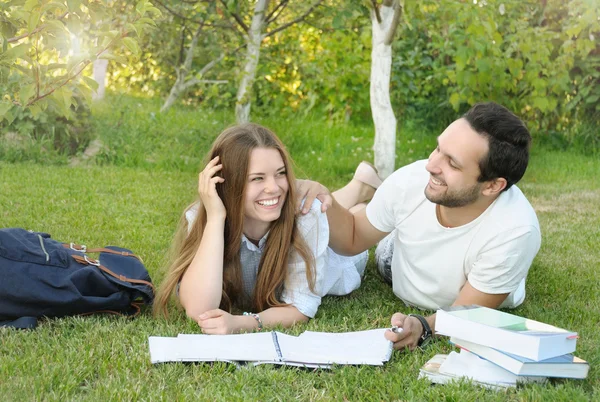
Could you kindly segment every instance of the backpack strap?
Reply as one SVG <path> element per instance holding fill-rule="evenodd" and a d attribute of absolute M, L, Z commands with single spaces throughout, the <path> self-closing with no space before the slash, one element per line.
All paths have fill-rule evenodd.
<path fill-rule="evenodd" d="M 76 261 L 81 264 L 86 265 L 90 265 L 95 266 L 107 274 L 111 276 L 124 282 L 134 283 L 146 285 L 150 287 L 154 290 L 154 287 L 152 283 L 144 280 L 138 279 L 134 279 L 128 278 L 123 275 L 119 275 L 115 273 L 106 267 L 100 264 L 101 263 L 97 260 L 92 259 L 84 255 L 83 256 L 72 254 L 71 257 Z M 114 252 L 111 254 L 117 254 L 124 255 L 119 252 Z M 131 253 L 126 253 L 131 255 Z"/>
<path fill-rule="evenodd" d="M 87 246 L 73 243 L 63 243 L 63 247 L 69 249 L 85 253 L 98 253 L 102 252 L 112 254 L 124 256 L 129 256 L 133 257 L 137 259 L 143 263 L 143 260 L 138 256 L 132 253 L 123 251 L 116 251 L 111 249 L 105 248 L 98 248 L 88 249 Z"/>
<path fill-rule="evenodd" d="M 4 321 L 0 321 L 0 327 L 7 327 L 19 329 L 35 329 L 37 325 L 37 317 L 21 317 L 14 320 Z"/>
<path fill-rule="evenodd" d="M 78 314 L 78 316 L 85 316 L 97 314 L 110 314 L 117 315 L 123 317 L 136 317 L 140 314 L 141 310 L 141 304 L 136 302 L 131 302 L 130 305 L 134 310 L 135 311 L 131 314 L 124 314 L 118 311 L 110 310 L 100 310 L 83 313 Z"/>

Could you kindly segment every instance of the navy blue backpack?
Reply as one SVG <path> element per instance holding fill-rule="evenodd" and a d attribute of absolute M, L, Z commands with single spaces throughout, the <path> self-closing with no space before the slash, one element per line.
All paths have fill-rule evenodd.
<path fill-rule="evenodd" d="M 112 246 L 96 249 L 88 249 L 84 246 L 71 243 L 62 243 L 52 239 L 48 233 L 33 232 L 18 228 L 0 229 L 0 327 L 5 326 L 20 328 L 36 328 L 38 317 L 57 317 L 104 312 L 109 312 L 127 315 L 135 315 L 139 312 L 141 303 L 151 304 L 154 297 L 154 289 L 149 275 L 141 260 L 129 250 Z M 96 260 L 87 253 L 100 253 Z"/>

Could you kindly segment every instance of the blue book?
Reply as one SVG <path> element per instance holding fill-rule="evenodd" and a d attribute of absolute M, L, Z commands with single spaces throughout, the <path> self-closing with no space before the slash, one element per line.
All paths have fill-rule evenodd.
<path fill-rule="evenodd" d="M 450 342 L 463 349 L 475 354 L 482 358 L 491 362 L 518 376 L 531 376 L 554 377 L 581 379 L 586 378 L 589 371 L 589 364 L 585 361 L 571 354 L 567 354 L 539 361 L 537 361 L 505 352 L 455 337 L 451 337 Z"/>

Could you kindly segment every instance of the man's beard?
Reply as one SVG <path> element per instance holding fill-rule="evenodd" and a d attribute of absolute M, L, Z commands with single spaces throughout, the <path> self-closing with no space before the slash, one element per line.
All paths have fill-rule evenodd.
<path fill-rule="evenodd" d="M 481 183 L 478 183 L 469 188 L 458 191 L 446 191 L 445 193 L 438 195 L 431 195 L 427 193 L 427 186 L 424 191 L 426 198 L 433 203 L 450 208 L 464 207 L 473 203 L 479 198 L 481 187 Z"/>

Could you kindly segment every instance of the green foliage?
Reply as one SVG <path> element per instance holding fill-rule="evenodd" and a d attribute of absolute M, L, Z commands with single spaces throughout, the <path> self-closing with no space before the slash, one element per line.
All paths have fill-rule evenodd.
<path fill-rule="evenodd" d="M 456 111 L 464 110 L 478 101 L 493 100 L 503 104 L 523 117 L 532 129 L 543 132 L 552 129 L 565 132 L 582 110 L 600 108 L 598 100 L 598 85 L 590 85 L 598 82 L 599 68 L 598 59 L 594 56 L 600 49 L 596 38 L 599 31 L 597 6 L 588 0 L 538 2 L 540 1 L 513 1 L 457 2 L 422 1 L 414 16 L 411 29 L 404 25 L 394 46 L 395 86 L 402 97 L 395 99 L 402 105 L 420 104 L 439 105 L 442 109 L 450 107 Z"/>
<path fill-rule="evenodd" d="M 370 118 L 368 79 L 370 72 L 370 59 L 366 55 L 370 53 L 370 45 L 371 39 L 367 9 L 359 4 L 331 2 L 328 8 L 324 8 L 317 18 L 318 25 L 292 27 L 263 43 L 259 76 L 255 85 L 262 97 L 257 97 L 257 107 L 266 106 L 262 109 L 278 114 L 280 110 L 298 112 L 304 115 L 319 114 L 332 121 L 348 121 L 353 115 L 356 122 Z M 266 101 L 264 94 L 269 94 Z"/>
<path fill-rule="evenodd" d="M 12 162 L 16 161 L 29 160 L 51 164 L 64 164 L 67 160 L 67 156 L 73 155 L 83 150 L 84 146 L 91 141 L 93 134 L 90 109 L 79 96 L 73 100 L 77 103 L 71 107 L 71 114 L 74 118 L 68 118 L 47 112 L 33 114 L 30 108 L 14 110 L 14 119 L 9 127 L 5 131 L 0 139 L 0 159 Z"/>
<path fill-rule="evenodd" d="M 85 76 L 85 70 L 96 58 L 124 62 L 114 51 L 123 46 L 135 54 L 141 53 L 137 41 L 154 22 L 150 17 L 160 16 L 161 12 L 147 0 L 141 0 L 133 4 L 118 0 L 96 1 L 92 0 L 42 1 L 14 0 L 0 4 L 0 39 L 3 51 L 0 55 L 0 91 L 4 94 L 0 104 L 0 129 L 23 131 L 23 127 L 30 126 L 30 134 L 37 136 L 36 131 L 63 132 L 55 140 L 67 132 L 60 127 L 60 121 L 71 122 L 81 117 L 81 109 L 90 104 L 92 95 L 97 86 L 95 81 Z M 66 145 L 67 141 L 60 140 L 61 147 L 74 148 Z M 75 140 L 82 144 L 85 140 L 85 135 Z"/>
<path fill-rule="evenodd" d="M 176 71 L 184 62 L 190 43 L 195 32 L 200 31 L 199 41 L 194 53 L 193 63 L 188 74 L 190 78 L 196 76 L 204 66 L 220 56 L 222 52 L 230 54 L 202 78 L 218 80 L 233 80 L 236 64 L 234 56 L 231 52 L 243 43 L 227 23 L 221 3 L 215 2 L 184 2 L 173 0 L 161 2 L 164 11 L 161 17 L 155 20 L 157 28 L 151 35 L 146 35 L 138 42 L 142 53 L 138 59 L 126 48 L 119 53 L 128 60 L 127 65 L 115 66 L 109 73 L 109 87 L 116 91 L 137 95 L 142 94 L 149 96 L 166 97 L 177 78 Z M 235 94 L 235 82 L 231 81 L 224 94 L 220 90 L 224 86 L 206 85 L 192 87 L 183 97 L 185 103 L 197 103 L 208 101 L 216 108 L 232 106 L 231 93 Z"/>
<path fill-rule="evenodd" d="M 391 95 L 398 119 L 420 120 L 428 129 L 440 129 L 475 102 L 493 100 L 502 103 L 524 118 L 534 133 L 560 140 L 566 144 L 594 144 L 599 138 L 585 126 L 597 118 L 600 108 L 600 15 L 596 0 L 530 0 L 442 1 L 426 0 L 421 2 L 404 2 L 404 14 L 393 45 Z M 35 66 L 39 66 L 42 95 L 69 77 L 67 71 L 75 71 L 92 58 L 69 56 L 71 33 L 81 32 L 86 55 L 116 37 L 107 57 L 127 64 L 111 63 L 108 82 L 114 90 L 165 99 L 175 81 L 177 68 L 181 66 L 193 35 L 199 28 L 201 33 L 189 77 L 197 77 L 201 68 L 224 52 L 227 56 L 202 78 L 229 81 L 224 85 L 198 85 L 191 87 L 181 100 L 186 105 L 205 104 L 205 108 L 230 109 L 234 106 L 244 47 L 243 32 L 235 24 L 232 13 L 236 13 L 247 26 L 250 22 L 250 2 L 186 2 L 167 0 L 160 2 L 162 14 L 151 21 L 140 15 L 141 10 L 151 14 L 156 10 L 138 8 L 126 1 L 27 2 L 32 12 L 40 11 L 40 19 L 20 18 L 25 0 L 14 0 L 0 5 L 3 52 L 0 56 L 0 89 L 5 96 L 0 101 L 2 129 L 23 114 L 16 113 L 23 97 L 28 103 L 38 97 Z M 253 110 L 263 116 L 316 117 L 333 121 L 370 121 L 369 87 L 371 34 L 368 3 L 327 0 L 311 14 L 308 23 L 294 25 L 263 40 L 257 76 L 252 96 Z M 85 68 L 80 79 L 74 79 L 30 106 L 31 117 L 48 114 L 47 120 L 72 115 L 76 97 L 89 98 L 94 84 Z M 307 5 L 291 2 L 268 30 L 292 21 Z M 6 39 L 29 33 L 29 25 L 42 31 L 9 43 Z M 150 36 L 141 34 L 154 21 L 158 27 Z M 574 138 L 589 132 L 581 141 Z"/>
<path fill-rule="evenodd" d="M 581 131 L 577 128 L 600 108 L 600 29 L 598 9 L 595 0 L 550 0 L 541 2 L 536 0 L 443 1 L 426 0 L 422 2 L 405 2 L 403 16 L 393 47 L 391 95 L 398 117 L 422 118 L 424 124 L 436 130 L 477 101 L 493 100 L 502 103 L 524 118 L 532 130 L 543 135 L 555 132 L 567 138 Z M 257 78 L 254 84 L 253 110 L 266 114 L 297 116 L 318 115 L 331 121 L 370 120 L 369 90 L 371 34 L 369 8 L 362 3 L 328 0 L 312 14 L 309 24 L 295 25 L 263 41 Z M 169 7 L 179 7 L 179 17 L 166 13 L 159 22 L 160 32 L 145 40 L 144 62 L 122 69 L 113 69 L 116 87 L 165 97 L 175 79 L 174 67 L 180 64 L 182 52 L 191 38 L 193 24 L 180 16 L 195 16 L 216 25 L 205 29 L 193 67 L 199 69 L 222 51 L 242 44 L 241 37 L 216 27 L 231 22 L 231 16 L 220 6 L 211 9 L 197 3 L 169 2 Z M 240 65 L 240 55 L 231 54 L 210 74 L 210 78 L 230 80 L 228 85 L 194 87 L 183 100 L 190 105 L 204 102 L 214 108 L 233 108 Z M 230 2 L 228 7 L 244 15 L 241 2 Z"/>

